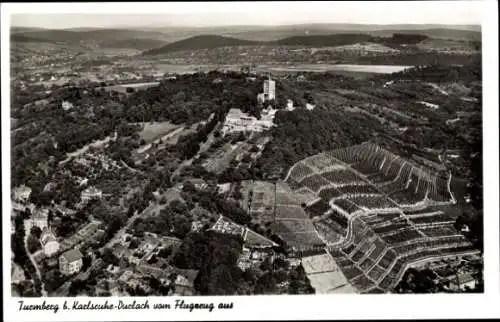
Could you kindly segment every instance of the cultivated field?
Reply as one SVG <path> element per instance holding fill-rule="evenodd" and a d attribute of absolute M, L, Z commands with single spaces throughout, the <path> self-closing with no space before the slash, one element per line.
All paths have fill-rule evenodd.
<path fill-rule="evenodd" d="M 242 196 L 241 205 L 243 209 L 247 210 L 252 217 L 252 220 L 256 223 L 262 224 L 273 220 L 275 203 L 274 192 L 275 188 L 273 183 L 262 181 L 242 181 L 241 186 L 241 192 Z"/>
<path fill-rule="evenodd" d="M 329 254 L 324 253 L 319 255 L 310 256 L 302 258 L 302 265 L 312 286 L 315 290 L 316 294 L 341 293 L 353 293 L 353 289 L 350 285 L 340 269 L 333 259 Z"/>

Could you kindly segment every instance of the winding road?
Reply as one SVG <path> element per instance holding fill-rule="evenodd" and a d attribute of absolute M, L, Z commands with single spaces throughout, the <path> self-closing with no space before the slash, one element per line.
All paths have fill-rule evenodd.
<path fill-rule="evenodd" d="M 47 293 L 45 289 L 45 286 L 42 280 L 40 271 L 36 262 L 33 258 L 32 254 L 28 251 L 27 242 L 28 236 L 25 232 L 24 243 L 26 251 L 26 252 L 30 260 L 35 268 L 37 276 L 41 284 L 41 292 L 43 297 L 47 297 Z"/>

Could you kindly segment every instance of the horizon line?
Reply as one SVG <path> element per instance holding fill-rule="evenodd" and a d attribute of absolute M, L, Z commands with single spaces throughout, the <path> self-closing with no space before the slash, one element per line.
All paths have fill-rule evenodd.
<path fill-rule="evenodd" d="M 269 24 L 249 24 L 213 25 L 200 26 L 187 24 L 185 25 L 180 24 L 170 25 L 160 25 L 156 26 L 152 25 L 119 25 L 104 27 L 95 26 L 89 25 L 70 27 L 52 28 L 54 27 L 49 28 L 41 26 L 35 26 L 11 24 L 10 27 L 25 28 L 34 28 L 52 30 L 63 30 L 83 28 L 108 29 L 146 28 L 153 28 L 157 29 L 164 28 L 212 28 L 235 27 L 276 27 L 297 26 L 320 25 L 342 25 L 365 26 L 395 26 L 408 25 L 423 26 L 427 25 L 440 26 L 468 26 L 481 27 L 481 23 L 466 23 L 462 24 L 458 23 L 388 23 L 384 24 L 368 23 L 331 22 L 315 22 L 311 23 L 303 23 Z"/>

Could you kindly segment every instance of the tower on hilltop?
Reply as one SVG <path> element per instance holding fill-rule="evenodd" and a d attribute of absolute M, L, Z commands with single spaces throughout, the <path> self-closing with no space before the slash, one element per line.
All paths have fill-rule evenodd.
<path fill-rule="evenodd" d="M 275 92 L 276 94 L 275 87 L 275 81 L 271 80 L 271 78 L 269 75 L 269 79 L 264 81 L 263 89 L 264 97 L 269 100 L 271 100 L 275 99 Z"/>

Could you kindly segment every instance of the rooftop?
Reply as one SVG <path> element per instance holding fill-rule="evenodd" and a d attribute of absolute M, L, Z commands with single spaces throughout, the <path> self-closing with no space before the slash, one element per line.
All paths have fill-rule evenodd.
<path fill-rule="evenodd" d="M 461 273 L 456 275 L 456 279 L 455 279 L 452 281 L 458 284 L 464 284 L 474 280 L 476 279 L 469 273 Z"/>
<path fill-rule="evenodd" d="M 68 262 L 72 262 L 82 259 L 83 255 L 82 254 L 79 250 L 75 249 L 71 249 L 73 250 L 69 250 L 62 254 L 61 256 L 65 257 Z"/>

